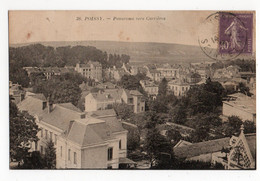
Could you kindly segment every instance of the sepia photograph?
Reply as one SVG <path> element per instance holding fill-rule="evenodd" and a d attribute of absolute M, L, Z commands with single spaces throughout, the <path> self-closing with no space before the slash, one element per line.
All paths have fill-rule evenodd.
<path fill-rule="evenodd" d="M 256 11 L 244 11 L 159 10 L 8 10 L 9 52 L 9 170 L 51 169 L 68 170 L 104 170 L 108 169 L 121 170 L 256 170 Z"/>

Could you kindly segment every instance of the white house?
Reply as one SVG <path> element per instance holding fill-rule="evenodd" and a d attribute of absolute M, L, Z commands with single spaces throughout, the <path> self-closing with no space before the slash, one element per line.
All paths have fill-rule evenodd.
<path fill-rule="evenodd" d="M 56 168 L 84 168 L 119 168 L 121 163 L 123 164 L 133 162 L 126 158 L 127 148 L 127 131 L 122 127 L 122 123 L 116 118 L 115 114 L 111 114 L 111 112 L 98 111 L 86 114 L 70 103 L 55 104 L 51 104 L 41 97 L 41 95 L 32 95 L 27 97 L 17 106 L 21 110 L 27 111 L 36 118 L 36 122 L 40 129 L 38 134 L 39 140 L 37 143 L 32 143 L 31 151 L 38 150 L 43 154 L 45 154 L 46 143 L 51 140 L 53 142 L 56 149 Z"/>

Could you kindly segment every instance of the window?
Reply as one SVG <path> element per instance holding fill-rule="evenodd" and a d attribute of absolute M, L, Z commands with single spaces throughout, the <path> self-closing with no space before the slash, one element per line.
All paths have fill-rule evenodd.
<path fill-rule="evenodd" d="M 75 151 L 74 154 L 74 164 L 77 164 L 77 155 Z"/>
<path fill-rule="evenodd" d="M 70 151 L 72 150 L 68 149 L 68 160 L 70 160 Z"/>
<path fill-rule="evenodd" d="M 119 149 L 121 149 L 121 140 L 119 140 Z"/>
<path fill-rule="evenodd" d="M 52 141 L 52 134 L 54 133 L 50 132 L 50 141 Z"/>
<path fill-rule="evenodd" d="M 45 139 L 49 138 L 48 137 L 48 132 L 49 131 L 45 130 Z"/>
<path fill-rule="evenodd" d="M 141 110 L 144 111 L 144 107 L 141 107 Z"/>
<path fill-rule="evenodd" d="M 60 155 L 62 158 L 62 145 L 60 148 Z"/>
<path fill-rule="evenodd" d="M 108 148 L 108 160 L 112 160 L 113 156 L 113 148 Z"/>
<path fill-rule="evenodd" d="M 43 137 L 43 128 L 41 128 L 41 137 Z"/>

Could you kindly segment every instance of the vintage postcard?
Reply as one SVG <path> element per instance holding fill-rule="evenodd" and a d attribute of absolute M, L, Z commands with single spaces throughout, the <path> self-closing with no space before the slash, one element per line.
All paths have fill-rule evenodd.
<path fill-rule="evenodd" d="M 255 11 L 120 11 L 55 11 L 51 10 L 41 11 L 14 11 L 9 11 L 9 103 L 10 113 L 9 122 L 10 142 L 9 169 L 161 169 L 184 170 L 232 170 L 237 169 L 256 170 L 256 22 Z"/>

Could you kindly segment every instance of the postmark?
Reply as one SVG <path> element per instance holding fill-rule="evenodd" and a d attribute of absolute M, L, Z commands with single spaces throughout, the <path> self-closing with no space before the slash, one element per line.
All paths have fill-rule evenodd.
<path fill-rule="evenodd" d="M 209 57 L 216 60 L 230 60 L 235 58 L 242 54 L 252 54 L 252 50 L 253 22 L 253 14 L 245 13 L 218 12 L 208 16 L 202 24 L 200 28 L 200 32 L 198 41 L 202 51 Z"/>

